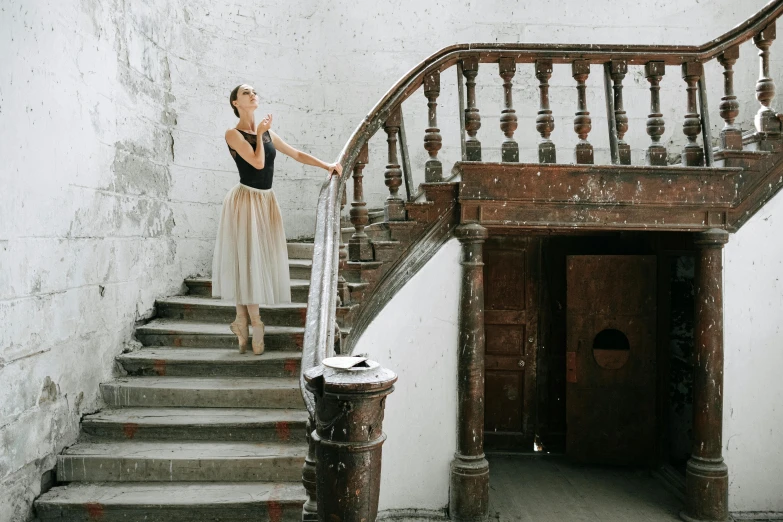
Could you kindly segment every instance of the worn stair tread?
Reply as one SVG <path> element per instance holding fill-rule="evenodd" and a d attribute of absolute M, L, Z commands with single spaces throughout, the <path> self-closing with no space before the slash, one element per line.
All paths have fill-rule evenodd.
<path fill-rule="evenodd" d="M 185 280 L 186 284 L 194 283 L 197 284 L 211 284 L 211 277 L 205 277 L 200 277 L 186 278 Z M 290 282 L 292 288 L 296 286 L 298 287 L 309 286 L 310 281 L 306 279 L 291 279 Z"/>
<path fill-rule="evenodd" d="M 312 267 L 312 259 L 289 259 L 289 266 L 306 267 Z"/>
<path fill-rule="evenodd" d="M 204 322 L 187 321 L 171 319 L 161 318 L 152 321 L 142 326 L 138 327 L 136 331 L 140 333 L 166 333 L 212 335 L 234 335 L 230 330 L 229 324 Z M 265 325 L 265 336 L 276 335 L 281 335 L 300 334 L 304 332 L 304 328 L 300 327 Z"/>
<path fill-rule="evenodd" d="M 307 453 L 307 443 L 245 442 L 222 442 L 218 441 L 196 442 L 168 441 L 117 441 L 115 442 L 79 442 L 68 448 L 61 454 L 60 458 L 82 457 L 86 458 L 135 459 L 169 460 L 176 459 L 186 460 L 191 459 L 202 459 L 211 460 L 273 457 L 277 458 L 294 457 L 304 457 Z"/>
<path fill-rule="evenodd" d="M 157 302 L 196 306 L 222 307 L 234 309 L 236 305 L 233 301 L 194 295 L 184 295 L 180 296 L 173 296 L 157 299 Z M 301 303 L 293 302 L 291 303 L 283 303 L 264 305 L 259 306 L 260 310 L 269 309 L 306 309 L 306 303 Z"/>
<path fill-rule="evenodd" d="M 306 422 L 308 415 L 306 410 L 282 409 L 219 408 L 140 408 L 105 409 L 99 412 L 85 416 L 83 422 L 91 424 L 105 423 L 110 424 L 120 423 L 125 424 L 134 424 L 140 427 L 153 425 L 158 426 L 215 426 L 258 425 L 275 424 L 283 422 L 293 423 Z"/>
<path fill-rule="evenodd" d="M 121 361 L 136 361 L 159 360 L 165 361 L 167 365 L 178 364 L 185 364 L 195 362 L 212 362 L 216 364 L 227 363 L 238 363 L 260 365 L 271 362 L 301 359 L 301 352 L 282 352 L 272 351 L 266 352 L 261 355 L 254 355 L 249 346 L 247 352 L 241 355 L 237 348 L 190 348 L 168 347 L 146 347 L 135 351 L 119 355 L 117 359 Z"/>
<path fill-rule="evenodd" d="M 68 505 L 100 504 L 105 509 L 113 506 L 150 507 L 165 505 L 194 507 L 218 504 L 227 507 L 233 504 L 245 504 L 255 502 L 303 503 L 307 498 L 306 493 L 301 483 L 275 482 L 219 482 L 209 483 L 199 482 L 149 483 L 127 482 L 108 482 L 104 483 L 74 483 L 54 488 L 37 499 L 37 504 Z"/>
<path fill-rule="evenodd" d="M 263 378 L 253 377 L 165 377 L 147 376 L 145 377 L 135 377 L 119 378 L 104 384 L 109 386 L 160 389 L 170 389 L 214 391 L 223 390 L 288 390 L 299 387 L 298 378 L 268 377 Z"/>

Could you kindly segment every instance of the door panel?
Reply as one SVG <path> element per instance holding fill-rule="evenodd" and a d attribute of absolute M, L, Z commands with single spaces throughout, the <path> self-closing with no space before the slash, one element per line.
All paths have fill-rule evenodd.
<path fill-rule="evenodd" d="M 491 238 L 486 242 L 484 251 L 485 309 L 485 445 L 491 448 L 530 448 L 535 434 L 535 392 L 537 309 L 533 290 L 539 252 L 537 239 L 516 237 Z"/>
<path fill-rule="evenodd" d="M 654 457 L 655 437 L 656 363 L 656 256 L 567 256 L 567 386 L 566 399 L 567 437 L 566 443 L 568 455 L 579 461 L 621 464 L 646 464 Z"/>

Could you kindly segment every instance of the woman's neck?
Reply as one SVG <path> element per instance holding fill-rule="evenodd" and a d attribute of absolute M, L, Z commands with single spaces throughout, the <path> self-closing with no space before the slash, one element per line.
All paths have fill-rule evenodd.
<path fill-rule="evenodd" d="M 256 132 L 256 127 L 254 113 L 248 112 L 241 112 L 239 121 L 236 127 L 238 129 L 249 130 L 249 132 Z"/>

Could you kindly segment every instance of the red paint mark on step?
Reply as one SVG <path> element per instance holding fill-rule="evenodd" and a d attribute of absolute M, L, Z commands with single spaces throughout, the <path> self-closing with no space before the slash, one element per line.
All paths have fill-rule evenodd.
<path fill-rule="evenodd" d="M 288 422 L 282 421 L 276 423 L 276 430 L 277 436 L 280 441 L 288 441 L 290 437 L 290 428 Z"/>
<path fill-rule="evenodd" d="M 284 370 L 291 376 L 295 376 L 298 372 L 298 361 L 295 359 L 287 359 L 284 364 Z"/>
<path fill-rule="evenodd" d="M 270 522 L 282 522 L 283 518 L 283 507 L 280 501 L 280 486 L 276 485 L 270 493 L 267 505 L 267 509 Z"/>
<path fill-rule="evenodd" d="M 270 522 L 282 522 L 283 511 L 282 506 L 279 502 L 270 500 L 268 503 L 268 513 Z"/>
<path fill-rule="evenodd" d="M 125 437 L 129 439 L 133 439 L 139 427 L 137 423 L 125 423 L 123 426 L 123 430 Z"/>
<path fill-rule="evenodd" d="M 161 359 L 156 359 L 153 363 L 153 367 L 156 374 L 160 376 L 165 376 L 166 374 L 166 361 Z"/>
<path fill-rule="evenodd" d="M 99 503 L 93 502 L 89 502 L 84 504 L 86 510 L 89 518 L 89 520 L 101 520 L 104 515 L 104 507 Z"/>

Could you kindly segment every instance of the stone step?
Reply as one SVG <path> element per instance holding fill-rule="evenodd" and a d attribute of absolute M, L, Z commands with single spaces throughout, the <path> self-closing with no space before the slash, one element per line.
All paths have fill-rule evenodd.
<path fill-rule="evenodd" d="M 289 242 L 287 245 L 288 259 L 312 259 L 314 250 L 314 244 L 311 242 Z"/>
<path fill-rule="evenodd" d="M 190 295 L 184 296 L 174 296 L 156 300 L 157 317 L 178 320 L 230 323 L 236 318 L 236 307 L 233 302 Z M 274 326 L 290 326 L 303 327 L 305 323 L 306 311 L 307 307 L 306 303 L 283 304 L 259 306 L 260 319 L 267 325 Z"/>
<path fill-rule="evenodd" d="M 85 522 L 99 520 L 106 522 L 187 522 L 198 521 L 221 522 L 244 522 L 249 520 L 283 522 L 300 522 L 302 506 L 307 497 L 302 484 L 256 482 L 234 483 L 142 483 L 114 482 L 110 483 L 75 483 L 54 488 L 40 497 L 35 503 L 36 514 L 41 522 Z"/>
<path fill-rule="evenodd" d="M 296 409 L 303 409 L 304 405 L 297 378 L 266 378 L 262 379 L 242 377 L 219 378 L 187 377 L 131 377 L 117 379 L 100 385 L 104 401 L 111 407 L 176 407 L 223 408 Z"/>
<path fill-rule="evenodd" d="M 295 280 L 310 280 L 312 265 L 312 259 L 289 259 L 289 263 L 290 279 Z"/>
<path fill-rule="evenodd" d="M 119 442 L 92 442 L 78 443 L 65 450 L 57 459 L 57 480 L 63 482 L 106 482 L 110 481 L 131 482 L 196 482 L 211 481 L 240 482 L 273 481 L 294 482 L 301 479 L 301 471 L 307 451 L 307 443 L 293 444 L 242 442 L 170 442 L 148 441 L 123 441 Z"/>
<path fill-rule="evenodd" d="M 121 408 L 117 409 L 105 409 L 97 413 L 85 416 L 82 421 L 80 441 L 134 440 L 193 441 L 238 441 L 294 443 L 301 443 L 305 438 L 307 410 L 218 408 Z"/>
<path fill-rule="evenodd" d="M 137 339 L 146 346 L 164 346 L 198 348 L 238 348 L 237 337 L 230 331 L 229 322 L 217 323 L 178 321 L 167 319 L 157 319 L 137 328 L 135 334 Z M 304 328 L 300 327 L 276 326 L 266 326 L 264 338 L 266 351 L 302 351 Z"/>
<path fill-rule="evenodd" d="M 204 277 L 198 278 L 191 278 L 184 280 L 189 290 L 189 295 L 194 296 L 212 297 L 212 283 L 211 278 Z M 309 290 L 310 281 L 309 278 L 305 279 L 291 279 L 291 292 L 292 302 L 297 303 L 306 303 Z"/>
<path fill-rule="evenodd" d="M 293 352 L 266 352 L 260 356 L 254 355 L 250 349 L 244 354 L 240 354 L 238 349 L 216 348 L 193 348 L 157 347 L 143 349 L 119 355 L 117 360 L 129 374 L 141 376 L 228 377 L 298 377 L 300 372 L 301 354 Z"/>

